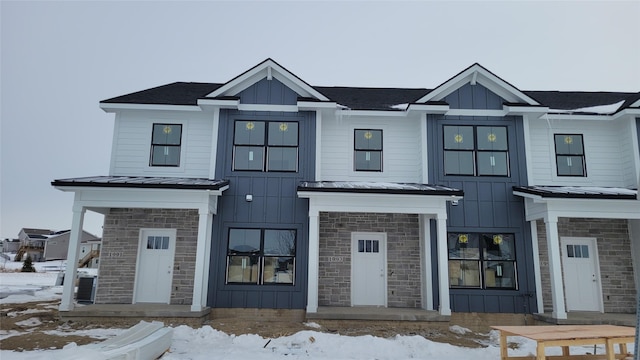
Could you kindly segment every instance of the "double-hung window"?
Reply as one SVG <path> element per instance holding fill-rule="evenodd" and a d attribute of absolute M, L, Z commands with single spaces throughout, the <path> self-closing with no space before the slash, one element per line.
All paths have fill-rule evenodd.
<path fill-rule="evenodd" d="M 298 168 L 298 122 L 292 122 L 241 121 L 236 121 L 234 135 L 233 170 L 297 172 Z"/>
<path fill-rule="evenodd" d="M 508 149 L 507 128 L 503 126 L 444 126 L 444 175 L 489 176 L 509 176 L 509 164 Z"/>
<path fill-rule="evenodd" d="M 150 166 L 171 166 L 176 167 L 180 165 L 181 139 L 182 125 L 178 124 L 153 124 L 150 161 Z"/>
<path fill-rule="evenodd" d="M 555 134 L 554 137 L 556 157 L 557 172 L 558 176 L 573 176 L 582 177 L 586 176 L 585 153 L 584 154 L 583 136 L 578 134 Z"/>
<path fill-rule="evenodd" d="M 448 233 L 449 270 L 450 288 L 517 289 L 517 283 L 514 234 L 457 233 Z"/>
<path fill-rule="evenodd" d="M 255 285 L 274 284 L 294 284 L 295 270 L 296 230 L 262 229 L 253 229 L 231 228 L 229 232 L 227 263 L 227 274 L 226 283 L 231 284 L 251 284 Z"/>
<path fill-rule="evenodd" d="M 382 130 L 378 129 L 354 129 L 354 167 L 355 171 L 382 171 Z"/>

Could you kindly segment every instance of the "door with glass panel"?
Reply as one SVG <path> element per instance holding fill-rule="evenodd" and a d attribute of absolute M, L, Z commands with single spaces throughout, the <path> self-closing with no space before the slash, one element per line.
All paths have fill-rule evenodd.
<path fill-rule="evenodd" d="M 173 268 L 175 249 L 176 231 L 171 229 L 142 229 L 140 235 L 137 271 L 134 300 L 135 303 L 145 302 L 146 303 L 170 303 L 171 290 L 173 274 Z"/>
<path fill-rule="evenodd" d="M 566 298 L 567 311 L 602 311 L 602 297 L 597 254 L 596 238 L 561 238 L 562 264 Z"/>
<path fill-rule="evenodd" d="M 352 233 L 352 273 L 351 290 L 352 306 L 386 306 L 387 299 L 386 248 L 386 234 L 382 233 Z"/>

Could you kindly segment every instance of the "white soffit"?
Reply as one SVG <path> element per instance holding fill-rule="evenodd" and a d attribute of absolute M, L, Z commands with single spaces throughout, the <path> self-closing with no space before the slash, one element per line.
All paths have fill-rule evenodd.
<path fill-rule="evenodd" d="M 430 101 L 441 101 L 448 95 L 468 83 L 473 85 L 480 84 L 504 99 L 508 102 L 517 103 L 525 103 L 531 105 L 540 105 L 537 101 L 525 94 L 521 91 L 492 73 L 480 65 L 476 63 L 439 86 L 420 99 L 415 102 L 420 103 L 424 103 Z"/>
<path fill-rule="evenodd" d="M 259 64 L 233 79 L 206 96 L 206 97 L 235 96 L 240 92 L 258 82 L 264 78 L 270 79 L 274 78 L 281 82 L 288 87 L 297 93 L 302 97 L 309 97 L 324 101 L 329 101 L 329 99 L 316 90 L 311 86 L 289 71 L 271 59 L 268 59 Z"/>

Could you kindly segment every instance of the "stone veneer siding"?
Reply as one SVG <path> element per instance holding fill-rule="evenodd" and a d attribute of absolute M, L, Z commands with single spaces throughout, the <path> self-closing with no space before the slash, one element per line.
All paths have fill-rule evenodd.
<path fill-rule="evenodd" d="M 558 223 L 559 238 L 566 237 L 576 237 L 597 238 L 597 246 L 599 258 L 601 282 L 604 303 L 604 311 L 608 313 L 634 313 L 636 304 L 636 293 L 631 255 L 630 240 L 627 221 L 623 219 L 595 219 L 573 218 L 559 218 Z M 539 248 L 544 312 L 552 312 L 552 307 L 550 277 L 546 233 L 546 227 L 543 220 L 536 221 L 539 243 Z"/>
<path fill-rule="evenodd" d="M 95 299 L 95 304 L 132 304 L 140 232 L 140 228 L 171 229 L 176 229 L 177 233 L 172 284 L 171 304 L 192 304 L 192 299 L 195 265 L 198 222 L 198 210 L 178 209 L 147 209 L 128 208 L 124 209 L 113 209 L 105 216 L 100 260 L 99 265 L 99 273 Z"/>
<path fill-rule="evenodd" d="M 319 219 L 320 224 L 319 255 L 319 306 L 351 306 L 351 232 L 383 232 L 387 234 L 387 287 L 388 307 L 421 308 L 421 288 L 419 222 L 417 215 L 409 214 L 340 213 L 333 213 L 321 212 Z"/>

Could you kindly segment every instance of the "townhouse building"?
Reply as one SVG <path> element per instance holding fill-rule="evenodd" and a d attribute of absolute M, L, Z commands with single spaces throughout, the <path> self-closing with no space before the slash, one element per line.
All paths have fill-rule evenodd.
<path fill-rule="evenodd" d="M 101 101 L 100 108 L 115 115 L 111 163 L 108 175 L 53 180 L 52 186 L 75 194 L 69 260 L 79 258 L 79 236 L 86 210 L 105 214 L 95 304 L 164 304 L 184 307 L 197 316 L 205 316 L 213 309 L 278 309 L 298 311 L 310 316 L 330 307 L 373 307 L 419 309 L 446 317 L 453 312 L 509 313 L 523 314 L 548 313 L 555 319 L 565 319 L 570 311 L 634 312 L 640 254 L 640 203 L 636 192 L 640 170 L 640 93 L 522 91 L 476 63 L 432 89 L 332 87 L 313 86 L 269 58 L 225 83 L 193 83 L 177 82 Z M 60 313 L 74 312 L 73 286 L 65 283 Z"/>

